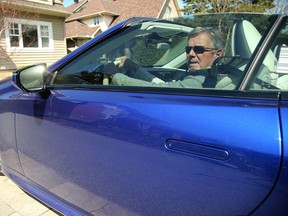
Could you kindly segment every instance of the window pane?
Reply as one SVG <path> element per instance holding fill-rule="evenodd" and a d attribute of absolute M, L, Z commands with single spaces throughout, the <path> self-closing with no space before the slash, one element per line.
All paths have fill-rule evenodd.
<path fill-rule="evenodd" d="M 42 47 L 44 48 L 47 47 L 45 48 L 49 47 L 49 38 L 42 38 Z"/>
<path fill-rule="evenodd" d="M 49 37 L 49 31 L 48 26 L 40 26 L 41 34 L 42 37 Z"/>
<path fill-rule="evenodd" d="M 10 41 L 11 47 L 19 47 L 19 36 L 10 36 Z"/>
<path fill-rule="evenodd" d="M 10 26 L 10 34 L 15 34 L 19 35 L 19 27 L 17 23 L 11 23 Z"/>
<path fill-rule="evenodd" d="M 99 25 L 99 17 L 94 17 L 94 25 Z"/>
<path fill-rule="evenodd" d="M 42 48 L 49 47 L 49 30 L 48 26 L 40 26 L 40 30 L 42 43 Z"/>
<path fill-rule="evenodd" d="M 231 14 L 222 15 L 216 14 L 203 15 L 187 17 L 183 17 L 167 21 L 157 21 L 141 22 L 126 28 L 114 35 L 86 51 L 64 67 L 58 71 L 53 84 L 108 84 L 103 78 L 108 69 L 110 73 L 118 73 L 110 77 L 110 84 L 122 86 L 188 88 L 198 89 L 202 88 L 217 89 L 234 90 L 239 86 L 245 74 L 246 65 L 247 65 L 262 36 L 266 31 L 270 23 L 269 15 Z M 122 60 L 129 58 L 127 61 Z"/>
<path fill-rule="evenodd" d="M 10 27 L 9 31 L 10 37 L 10 43 L 11 47 L 19 47 L 19 25 L 16 23 L 10 23 Z"/>
<path fill-rule="evenodd" d="M 262 63 L 252 84 L 251 90 L 257 89 L 255 90 L 272 91 L 277 91 L 281 90 L 288 91 L 288 22 L 283 27 L 272 46 L 268 51 L 265 58 Z"/>
<path fill-rule="evenodd" d="M 38 47 L 38 39 L 37 26 L 35 25 L 31 25 L 23 24 L 22 27 L 23 44 L 24 47 Z"/>

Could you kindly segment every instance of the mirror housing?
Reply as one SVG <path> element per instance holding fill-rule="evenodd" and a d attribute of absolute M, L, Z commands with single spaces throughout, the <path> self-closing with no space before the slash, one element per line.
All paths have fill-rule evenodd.
<path fill-rule="evenodd" d="M 16 74 L 13 75 L 13 80 L 14 84 L 22 90 L 26 92 L 43 92 L 46 88 L 47 65 L 45 64 L 36 64 L 38 65 L 33 65 L 22 68 L 16 71 Z"/>

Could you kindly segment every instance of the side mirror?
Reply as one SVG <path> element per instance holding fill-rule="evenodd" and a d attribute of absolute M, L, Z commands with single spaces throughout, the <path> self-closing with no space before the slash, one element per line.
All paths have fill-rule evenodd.
<path fill-rule="evenodd" d="M 41 92 L 45 90 L 46 86 L 45 82 L 46 80 L 47 67 L 46 64 L 36 64 L 38 65 L 33 65 L 17 70 L 15 75 L 13 75 L 13 80 L 17 87 L 18 87 L 24 91 L 29 92 Z"/>

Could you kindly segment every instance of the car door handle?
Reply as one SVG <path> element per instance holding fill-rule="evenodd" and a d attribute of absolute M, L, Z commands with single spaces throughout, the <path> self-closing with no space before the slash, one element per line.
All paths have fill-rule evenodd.
<path fill-rule="evenodd" d="M 165 147 L 170 150 L 176 151 L 183 152 L 190 154 L 202 156 L 215 159 L 221 160 L 223 161 L 228 159 L 229 157 L 229 153 L 227 150 L 220 148 L 212 146 L 206 145 L 190 142 L 172 139 L 168 139 L 167 141 L 166 139 Z"/>

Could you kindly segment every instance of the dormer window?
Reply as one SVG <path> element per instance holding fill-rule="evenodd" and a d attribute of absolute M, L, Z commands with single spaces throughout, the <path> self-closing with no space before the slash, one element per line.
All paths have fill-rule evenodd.
<path fill-rule="evenodd" d="M 94 25 L 99 25 L 100 24 L 99 17 L 94 17 Z"/>

